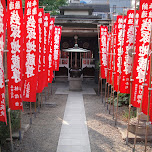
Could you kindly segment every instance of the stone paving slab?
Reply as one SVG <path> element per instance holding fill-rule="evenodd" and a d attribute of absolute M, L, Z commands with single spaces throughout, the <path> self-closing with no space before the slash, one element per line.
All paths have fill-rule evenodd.
<path fill-rule="evenodd" d="M 59 94 L 68 94 L 73 92 L 74 91 L 69 91 L 69 88 L 65 87 L 67 88 L 57 88 L 56 92 L 54 93 L 58 95 Z M 93 88 L 82 88 L 82 91 L 76 93 L 87 94 L 92 95 L 96 95 L 96 94 Z"/>
<path fill-rule="evenodd" d="M 86 91 L 78 92 L 73 92 L 66 90 L 63 88 L 58 88 L 56 92 L 56 94 L 63 94 L 68 93 L 68 97 L 64 115 L 63 122 L 60 134 L 57 150 L 57 152 L 91 152 L 90 145 L 89 137 L 88 134 L 88 128 L 87 128 L 85 112 L 83 100 L 83 93 L 86 93 Z M 87 89 L 90 90 L 87 92 L 91 93 L 91 92 L 95 91 L 91 89 Z"/>

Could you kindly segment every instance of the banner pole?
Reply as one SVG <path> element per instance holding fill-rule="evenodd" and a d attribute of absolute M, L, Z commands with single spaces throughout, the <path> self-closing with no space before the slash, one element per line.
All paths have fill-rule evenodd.
<path fill-rule="evenodd" d="M 11 112 L 10 108 L 8 108 L 8 112 L 9 122 L 10 134 L 11 146 L 11 151 L 13 152 L 14 150 L 13 143 L 12 132 L 11 121 L 10 110 Z"/>
<path fill-rule="evenodd" d="M 136 127 L 135 134 L 134 143 L 133 152 L 135 151 L 136 142 L 137 136 L 137 132 L 139 125 L 141 112 L 142 112 L 143 97 L 144 93 L 144 88 L 146 84 L 145 82 L 146 80 L 146 76 L 148 65 L 148 60 L 150 55 L 150 51 L 151 47 L 150 49 L 151 44 L 152 32 L 152 25 L 151 27 L 150 40 L 148 52 L 146 66 L 144 78 L 143 87 L 142 95 L 139 111 L 139 115 L 137 117 L 138 121 Z M 151 64 L 150 66 L 150 71 L 151 69 Z M 151 74 L 150 76 L 150 80 L 151 80 Z M 148 99 L 149 101 L 150 96 Z M 150 84 L 151 82 L 148 83 Z M 147 115 L 148 117 L 148 114 Z M 146 126 L 147 128 L 147 125 Z"/>
<path fill-rule="evenodd" d="M 112 91 L 113 95 L 113 120 L 114 118 L 115 113 L 114 100 L 114 92 L 115 94 L 114 85 L 114 81 L 115 67 L 115 51 L 114 47 L 115 43 L 114 45 L 115 40 L 114 42 L 115 36 L 115 27 L 113 24 L 114 28 L 114 32 L 113 30 L 114 34 L 114 37 L 113 42 L 114 40 L 113 45 L 113 69 L 112 78 L 113 92 Z M 113 15 L 113 19 L 115 14 L 115 12 Z"/>
<path fill-rule="evenodd" d="M 49 84 L 48 86 L 48 100 L 49 98 Z"/>
<path fill-rule="evenodd" d="M 12 132 L 11 119 L 11 113 L 10 115 L 11 109 L 9 107 L 9 100 L 8 89 L 8 85 L 7 81 L 8 83 L 7 77 L 8 79 L 7 71 L 6 74 L 6 81 L 5 79 L 6 84 L 5 82 L 6 86 L 5 84 L 6 88 L 4 89 L 6 89 L 8 104 L 8 113 L 9 125 L 10 135 L 11 149 L 12 152 L 14 151 L 14 147 L 13 142 Z M 4 56 L 5 58 L 5 66 L 4 64 L 6 72 L 7 70 L 7 51 L 4 55 L 6 56 Z"/>
<path fill-rule="evenodd" d="M 113 120 L 114 118 L 115 109 L 114 104 L 114 95 L 115 91 L 114 90 L 114 86 L 113 89 Z"/>
<path fill-rule="evenodd" d="M 41 96 L 41 108 L 43 104 L 42 93 L 40 94 Z"/>
<path fill-rule="evenodd" d="M 46 90 L 45 88 L 45 103 L 47 99 L 46 98 L 46 93 L 47 95 Z"/>
<path fill-rule="evenodd" d="M 10 133 L 11 147 L 11 151 L 13 152 L 14 150 L 13 141 L 12 132 L 11 119 L 11 113 L 10 115 L 11 110 L 12 109 L 8 108 L 8 112 L 9 124 Z M 9 108 L 9 103 L 8 90 L 8 85 L 6 85 L 7 91 L 8 105 Z"/>
<path fill-rule="evenodd" d="M 106 78 L 105 87 L 105 97 L 104 106 L 106 106 L 106 102 L 107 90 L 107 80 Z"/>
<path fill-rule="evenodd" d="M 52 82 L 51 84 L 51 96 L 52 94 Z"/>
<path fill-rule="evenodd" d="M 38 113 L 40 113 L 40 93 L 38 93 Z"/>
<path fill-rule="evenodd" d="M 109 99 L 109 95 L 110 85 L 108 82 L 108 89 L 107 100 Z M 108 104 L 108 100 L 107 103 L 107 111 L 109 109 Z M 110 78 L 110 75 L 109 76 Z"/>
<path fill-rule="evenodd" d="M 20 142 L 22 138 L 21 135 L 21 127 L 22 127 L 21 123 L 21 119 L 22 115 L 21 114 L 21 109 L 20 111 L 20 125 L 19 134 L 19 138 Z"/>
<path fill-rule="evenodd" d="M 14 150 L 13 141 L 12 132 L 11 119 L 11 113 L 10 115 L 11 110 L 12 109 L 8 108 L 8 112 L 9 124 L 10 133 L 11 147 L 11 151 L 13 152 Z M 8 106 L 9 108 L 9 103 L 8 90 L 8 85 L 6 85 L 7 93 L 8 102 Z"/>
<path fill-rule="evenodd" d="M 105 90 L 105 99 L 104 106 L 106 106 L 107 94 L 107 83 L 108 85 L 107 79 L 108 73 L 106 77 Z M 108 72 L 108 64 L 107 66 L 107 74 Z M 106 50 L 110 50 L 109 49 L 109 46 L 107 47 L 108 49 Z M 108 51 L 107 52 L 107 56 L 108 55 Z"/>
<path fill-rule="evenodd" d="M 108 93 L 107 97 L 109 100 L 109 96 L 110 92 L 109 94 L 111 84 L 110 83 L 110 70 L 112 73 L 111 69 L 112 65 L 111 60 L 112 62 L 112 53 L 111 44 L 109 50 L 110 48 L 110 67 L 108 68 L 110 68 L 108 72 L 109 72 L 109 78 L 108 89 Z M 112 33 L 112 25 L 109 25 L 109 30 L 110 28 Z M 107 101 L 107 111 L 109 109 L 108 105 L 109 105 Z M 111 101 L 110 99 L 110 103 L 111 105 Z M 113 42 L 111 41 L 110 41 L 111 43 Z M 112 35 L 111 34 L 111 36 L 112 36 Z M 110 114 L 110 111 L 109 112 Z"/>
<path fill-rule="evenodd" d="M 100 71 L 99 69 L 99 73 L 98 77 L 99 75 L 98 82 L 98 97 L 100 94 Z"/>
<path fill-rule="evenodd" d="M 100 77 L 101 77 L 101 70 L 100 70 L 100 66 L 99 66 L 99 74 L 98 74 L 98 96 L 100 94 Z M 98 31 L 98 47 L 99 47 L 99 54 L 102 53 L 100 52 L 100 39 L 99 38 L 100 36 L 99 36 L 100 31 L 99 28 L 101 27 L 99 26 L 99 28 L 98 28 L 98 25 L 97 25 L 97 31 Z M 101 61 L 100 57 L 99 58 L 100 61 Z M 100 56 L 100 55 L 99 55 Z M 101 64 L 101 63 L 100 64 Z"/>
<path fill-rule="evenodd" d="M 38 111 L 36 110 L 36 102 L 34 103 L 34 107 L 35 107 L 34 117 L 36 118 L 36 112 Z M 37 100 L 36 100 L 37 101 Z"/>
<path fill-rule="evenodd" d="M 113 51 L 110 52 L 113 54 L 110 54 L 114 56 L 114 13 L 113 12 L 112 26 L 113 30 L 112 28 L 112 35 L 113 33 L 112 39 L 113 37 L 112 42 L 112 49 Z M 114 60 L 113 61 L 113 71 L 111 71 L 112 73 L 112 79 L 111 92 L 111 98 L 113 96 L 114 86 Z M 111 105 L 112 99 L 110 99 L 110 102 L 109 115 L 111 110 Z M 112 58 L 114 59 L 114 57 Z M 112 60 L 112 59 L 111 58 L 111 60 Z M 111 64 L 112 64 L 112 63 L 111 62 Z"/>
<path fill-rule="evenodd" d="M 30 101 L 30 126 L 32 123 L 32 106 Z"/>
<path fill-rule="evenodd" d="M 136 13 L 136 0 L 135 0 L 135 4 L 134 15 L 134 31 L 133 42 L 133 46 L 132 61 L 132 70 L 130 80 L 130 91 L 129 106 L 129 111 L 128 120 L 127 131 L 126 144 L 128 144 L 129 129 L 130 122 L 130 118 L 131 106 L 132 106 L 131 103 L 132 87 L 132 78 L 133 72 L 134 58 L 135 46 L 135 42 L 136 32 L 135 34 L 136 30 L 136 25 L 135 21 Z"/>
<path fill-rule="evenodd" d="M 119 77 L 118 82 L 118 86 L 117 99 L 117 103 L 116 112 L 115 123 L 115 127 L 117 125 L 118 113 L 118 104 L 119 100 L 120 88 L 120 81 L 121 71 L 119 71 Z M 125 6 L 123 9 L 123 17 L 122 30 L 121 44 L 121 54 L 122 52 L 122 44 L 124 40 L 124 12 Z M 121 70 L 121 66 L 122 62 L 120 59 L 120 68 Z M 122 57 L 122 54 L 121 55 Z"/>
<path fill-rule="evenodd" d="M 103 104 L 103 100 L 102 87 L 102 81 L 103 79 L 101 77 L 101 94 L 102 102 Z"/>

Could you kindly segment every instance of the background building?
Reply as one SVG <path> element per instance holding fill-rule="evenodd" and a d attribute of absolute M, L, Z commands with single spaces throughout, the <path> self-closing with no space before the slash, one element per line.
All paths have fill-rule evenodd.
<path fill-rule="evenodd" d="M 63 51 L 65 49 L 74 47 L 75 42 L 74 37 L 75 36 L 79 37 L 78 38 L 77 42 L 79 47 L 82 48 L 86 49 L 91 51 L 88 53 L 78 53 L 77 56 L 78 66 L 83 70 L 83 74 L 82 76 L 84 80 L 85 78 L 94 79 L 94 78 L 98 79 L 98 71 L 99 57 L 98 38 L 99 26 L 97 25 L 103 25 L 107 26 L 111 23 L 110 14 L 110 5 L 106 3 L 104 4 L 94 4 L 80 3 L 80 1 L 74 0 L 73 1 L 71 1 L 75 3 L 69 3 L 69 5 L 67 6 L 60 7 L 60 14 L 56 18 L 55 24 L 63 26 L 62 27 L 61 48 L 60 70 L 55 74 L 56 78 L 61 80 L 61 78 L 65 80 L 66 79 L 68 80 L 69 76 L 69 72 L 70 68 L 74 66 L 75 58 L 75 53 L 67 53 Z"/>
<path fill-rule="evenodd" d="M 106 3 L 110 5 L 110 10 L 111 14 L 113 11 L 113 7 L 117 8 L 116 9 L 116 13 L 118 14 L 122 14 L 123 12 L 123 7 L 130 8 L 133 6 L 134 0 L 71 0 L 68 2 L 73 3 L 78 3 L 93 4 L 106 4 Z"/>

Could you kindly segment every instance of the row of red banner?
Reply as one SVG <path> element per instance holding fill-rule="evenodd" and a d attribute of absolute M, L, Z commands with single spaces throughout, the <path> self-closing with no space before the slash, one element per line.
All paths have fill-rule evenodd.
<path fill-rule="evenodd" d="M 7 71 L 8 81 L 9 103 L 9 108 L 12 110 L 22 110 L 23 106 L 22 101 L 31 102 L 36 102 L 36 93 L 41 93 L 44 88 L 48 86 L 48 83 L 52 83 L 53 79 L 53 71 L 58 71 L 59 68 L 60 43 L 62 27 L 54 25 L 55 18 L 51 18 L 49 13 L 44 13 L 43 9 L 38 6 L 38 0 L 25 0 L 24 18 L 23 15 L 22 0 L 7 0 L 7 13 L 6 11 L 5 0 L 0 0 L 0 27 L 4 28 L 0 29 L 0 60 L 1 64 L 0 69 L 0 90 L 1 88 L 0 97 L 0 121 L 6 121 L 5 95 L 5 84 L 4 80 L 3 59 L 4 46 L 6 25 L 7 20 L 7 40 L 8 38 L 7 47 L 8 51 L 7 56 Z"/>
<path fill-rule="evenodd" d="M 152 2 L 149 0 L 140 0 L 140 9 L 134 13 L 134 10 L 130 10 L 127 12 L 127 16 L 118 15 L 115 23 L 112 28 L 111 33 L 108 33 L 108 28 L 104 26 L 100 26 L 100 47 L 101 79 L 107 79 L 108 83 L 114 86 L 114 90 L 117 92 L 131 94 L 131 104 L 135 107 L 140 107 L 142 101 L 142 112 L 147 115 L 148 101 L 148 88 L 152 88 L 149 85 L 148 87 L 150 75 L 150 63 L 149 65 L 150 59 L 149 53 L 150 47 L 150 41 L 152 17 Z M 151 97 L 150 112 L 150 118 L 152 122 L 152 99 Z M 135 53 L 133 53 L 134 47 L 135 49 Z"/>

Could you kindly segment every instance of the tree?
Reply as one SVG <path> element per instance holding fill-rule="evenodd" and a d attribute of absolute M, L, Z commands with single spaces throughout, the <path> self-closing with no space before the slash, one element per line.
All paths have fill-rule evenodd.
<path fill-rule="evenodd" d="M 54 15 L 60 14 L 59 13 L 59 7 L 62 6 L 67 5 L 67 0 L 39 0 L 39 6 L 45 6 L 45 9 L 43 10 L 48 11 L 52 12 L 49 14 Z"/>

